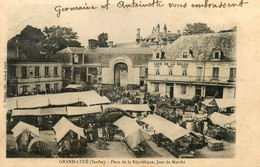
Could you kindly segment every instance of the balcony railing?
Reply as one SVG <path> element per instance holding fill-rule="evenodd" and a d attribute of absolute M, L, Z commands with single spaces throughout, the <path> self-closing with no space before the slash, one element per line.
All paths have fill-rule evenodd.
<path fill-rule="evenodd" d="M 235 80 L 233 77 L 232 81 L 230 77 L 220 77 L 204 76 L 206 77 L 200 76 L 190 76 L 174 75 L 159 75 L 151 74 L 149 75 L 148 76 L 148 80 L 152 80 L 169 81 L 185 81 L 190 82 L 188 81 L 199 82 L 220 82 L 224 83 L 231 82 L 235 82 Z"/>

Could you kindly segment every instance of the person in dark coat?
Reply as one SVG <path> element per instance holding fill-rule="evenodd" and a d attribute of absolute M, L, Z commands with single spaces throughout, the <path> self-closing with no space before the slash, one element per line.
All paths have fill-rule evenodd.
<path fill-rule="evenodd" d="M 104 125 L 102 128 L 102 138 L 105 139 L 106 139 L 107 133 L 106 127 Z"/>
<path fill-rule="evenodd" d="M 194 120 L 191 124 L 191 129 L 192 131 L 196 132 L 196 122 Z"/>
<path fill-rule="evenodd" d="M 93 140 L 96 141 L 98 138 L 98 132 L 97 125 L 95 124 L 93 124 L 92 131 Z"/>

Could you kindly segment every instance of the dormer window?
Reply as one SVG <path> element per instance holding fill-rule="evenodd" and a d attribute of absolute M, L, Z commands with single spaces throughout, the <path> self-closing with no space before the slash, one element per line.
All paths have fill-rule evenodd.
<path fill-rule="evenodd" d="M 184 58 L 188 58 L 188 52 L 183 52 L 182 58 L 183 57 Z"/>
<path fill-rule="evenodd" d="M 74 56 L 74 63 L 79 63 L 79 57 L 76 53 Z"/>
<path fill-rule="evenodd" d="M 213 53 L 212 58 L 216 60 L 219 60 L 224 58 L 224 52 L 220 49 L 222 48 L 215 48 L 214 50 L 213 48 Z"/>
<path fill-rule="evenodd" d="M 221 55 L 221 51 L 214 51 L 213 58 L 216 59 L 220 59 Z"/>

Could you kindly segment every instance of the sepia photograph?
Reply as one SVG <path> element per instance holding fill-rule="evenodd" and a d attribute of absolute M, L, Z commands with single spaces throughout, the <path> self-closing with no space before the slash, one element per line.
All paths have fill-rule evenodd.
<path fill-rule="evenodd" d="M 209 17 L 196 17 L 192 19 L 177 15 L 169 19 L 166 13 L 149 13 L 149 18 L 142 16 L 138 10 L 115 16 L 115 12 L 106 13 L 102 11 L 94 17 L 92 11 L 78 11 L 66 9 L 62 6 L 37 5 L 28 5 L 21 8 L 10 8 L 8 18 L 7 65 L 6 120 L 6 158 L 141 158 L 168 158 L 174 159 L 189 158 L 234 158 L 236 154 L 236 61 L 237 27 L 234 21 L 229 20 L 213 20 Z"/>

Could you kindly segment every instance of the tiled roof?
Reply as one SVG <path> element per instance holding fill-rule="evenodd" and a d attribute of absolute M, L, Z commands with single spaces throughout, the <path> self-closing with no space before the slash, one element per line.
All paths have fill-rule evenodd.
<path fill-rule="evenodd" d="M 75 53 L 80 54 L 85 53 L 83 52 L 87 49 L 83 47 L 68 47 L 66 48 L 65 48 L 59 51 L 59 53 Z"/>
<path fill-rule="evenodd" d="M 190 49 L 193 51 L 193 56 L 195 60 L 208 60 L 212 59 L 213 53 L 215 49 L 219 49 L 223 52 L 224 56 L 223 60 L 235 60 L 236 58 L 236 32 L 228 32 L 224 33 L 213 33 L 205 34 L 187 35 L 179 37 L 179 38 L 166 48 L 166 59 L 168 59 L 175 60 L 173 59 L 181 58 L 182 56 L 183 51 L 186 51 Z"/>
<path fill-rule="evenodd" d="M 95 53 L 112 54 L 151 54 L 153 53 L 153 49 L 152 48 L 144 47 L 135 47 L 123 48 L 125 47 L 121 48 L 112 48 L 114 47 L 110 48 L 106 47 L 107 48 L 103 47 L 105 48 L 100 47 L 100 48 L 91 49 L 87 49 L 83 52 L 86 53 Z"/>

